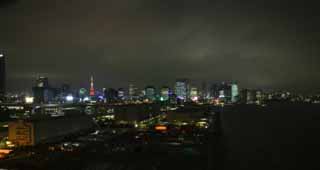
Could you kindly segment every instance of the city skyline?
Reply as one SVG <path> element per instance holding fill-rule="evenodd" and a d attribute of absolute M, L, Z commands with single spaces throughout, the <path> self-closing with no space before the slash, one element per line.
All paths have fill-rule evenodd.
<path fill-rule="evenodd" d="M 261 90 L 267 92 L 282 92 L 280 91 L 287 92 L 285 91 L 296 93 L 298 94 L 311 95 L 319 94 L 319 90 L 309 91 L 298 90 L 293 88 L 274 88 L 263 86 L 257 87 L 247 86 L 243 86 L 240 81 L 224 80 L 218 81 L 200 80 L 198 81 L 190 79 L 182 78 L 177 78 L 171 81 L 166 81 L 165 80 L 166 84 L 146 83 L 137 81 L 135 82 L 131 81 L 131 82 L 128 81 L 124 82 L 122 86 L 114 86 L 108 85 L 103 85 L 103 83 L 95 82 L 95 91 L 102 93 L 104 89 L 108 88 L 109 89 L 124 89 L 128 94 L 131 85 L 133 85 L 138 92 L 140 92 L 149 86 L 153 86 L 156 90 L 160 92 L 162 87 L 168 87 L 174 91 L 176 84 L 179 80 L 184 79 L 189 81 L 188 85 L 190 89 L 192 88 L 196 88 L 202 92 L 202 87 L 204 83 L 207 87 L 205 87 L 209 89 L 216 85 L 227 84 L 231 85 L 235 82 L 239 87 L 239 89 L 244 89 Z M 12 88 L 6 88 L 6 93 L 17 94 L 15 93 L 20 93 L 33 94 L 32 89 L 37 83 L 37 79 L 41 78 L 45 78 L 50 79 L 50 87 L 55 88 L 60 88 L 66 85 L 70 86 L 70 87 L 73 92 L 77 92 L 78 90 L 85 89 L 89 92 L 91 87 L 91 83 L 90 78 L 92 77 L 86 78 L 87 82 L 79 83 L 82 85 L 69 83 L 71 81 L 64 81 L 58 82 L 53 78 L 38 75 L 34 77 L 30 82 L 30 86 L 25 86 L 23 88 L 12 90 Z M 24 83 L 27 84 L 29 83 Z"/>
<path fill-rule="evenodd" d="M 320 15 L 318 1 L 308 0 L 107 0 L 0 0 L 0 169 L 31 170 L 57 169 L 62 170 L 97 170 L 101 169 L 116 170 L 221 170 L 320 169 L 316 150 L 320 142 L 319 132 L 320 126 Z"/>

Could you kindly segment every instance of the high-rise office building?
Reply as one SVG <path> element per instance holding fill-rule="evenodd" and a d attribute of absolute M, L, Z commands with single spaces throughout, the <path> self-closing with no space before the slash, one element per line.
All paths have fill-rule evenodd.
<path fill-rule="evenodd" d="M 147 97 L 146 96 L 146 90 L 144 89 L 140 91 L 139 96 L 140 99 L 143 98 Z"/>
<path fill-rule="evenodd" d="M 138 88 L 137 88 L 132 84 L 130 84 L 129 87 L 129 93 L 128 91 L 129 95 L 128 98 L 129 96 L 129 100 L 133 100 L 138 98 L 139 96 L 138 92 Z"/>
<path fill-rule="evenodd" d="M 36 82 L 36 87 L 48 88 L 49 86 L 49 82 L 47 77 L 43 77 L 42 76 L 38 77 L 38 78 Z"/>
<path fill-rule="evenodd" d="M 0 52 L 0 98 L 5 95 L 6 89 L 6 74 L 5 59 L 5 54 Z"/>
<path fill-rule="evenodd" d="M 169 96 L 170 98 L 169 94 L 170 90 L 169 87 L 165 86 L 164 85 L 161 89 L 160 94 L 160 99 L 161 101 L 165 101 L 169 100 Z"/>
<path fill-rule="evenodd" d="M 198 101 L 199 99 L 198 89 L 196 87 L 192 87 L 190 90 L 190 99 L 193 101 Z"/>
<path fill-rule="evenodd" d="M 224 82 L 222 82 L 220 92 L 224 93 L 223 94 L 223 97 L 225 102 L 231 102 L 232 90 L 231 84 Z"/>
<path fill-rule="evenodd" d="M 60 91 L 60 96 L 64 98 L 72 93 L 71 88 L 69 84 L 62 84 Z"/>
<path fill-rule="evenodd" d="M 104 91 L 105 94 L 104 94 L 108 103 L 113 103 L 118 101 L 118 91 L 112 88 L 108 88 L 110 89 Z"/>
<path fill-rule="evenodd" d="M 242 103 L 248 104 L 252 104 L 256 102 L 257 98 L 257 91 L 255 90 L 248 89 L 244 89 L 241 91 L 241 95 L 240 98 Z"/>
<path fill-rule="evenodd" d="M 265 99 L 265 95 L 262 90 L 257 90 L 256 93 L 256 103 L 258 104 L 262 104 Z"/>
<path fill-rule="evenodd" d="M 210 95 L 211 97 L 216 99 L 220 97 L 219 96 L 221 95 L 220 89 L 221 91 L 221 85 L 219 84 L 212 84 L 210 88 Z"/>
<path fill-rule="evenodd" d="M 156 91 L 155 87 L 151 86 L 147 86 L 145 89 L 146 95 L 145 95 L 148 100 L 151 101 L 155 101 L 156 97 Z"/>
<path fill-rule="evenodd" d="M 188 80 L 186 79 L 180 79 L 176 81 L 175 88 L 175 93 L 177 97 L 179 100 L 186 101 L 188 98 Z"/>
<path fill-rule="evenodd" d="M 210 96 L 216 99 L 219 99 L 225 102 L 231 102 L 232 98 L 232 85 L 228 83 L 223 82 L 218 84 L 213 84 L 211 87 L 210 92 L 211 90 L 210 94 L 211 92 Z"/>
<path fill-rule="evenodd" d="M 125 90 L 123 88 L 119 88 L 118 91 L 118 99 L 120 100 L 124 100 L 125 98 Z"/>
<path fill-rule="evenodd" d="M 41 77 L 41 75 L 36 81 L 36 83 L 35 88 L 34 86 L 32 90 L 33 90 L 34 102 L 37 103 L 49 103 L 53 101 L 55 96 L 56 96 L 56 89 L 50 87 L 49 82 L 47 77 Z"/>
<path fill-rule="evenodd" d="M 239 89 L 237 84 L 236 83 L 232 83 L 231 86 L 231 102 L 235 103 L 236 102 L 238 101 L 239 95 Z"/>
<path fill-rule="evenodd" d="M 208 89 L 207 84 L 206 82 L 202 82 L 201 92 L 199 94 L 203 100 L 209 99 L 210 98 L 210 94 Z"/>
<path fill-rule="evenodd" d="M 135 93 L 135 89 L 134 91 L 135 88 L 133 84 L 129 84 L 128 96 L 130 100 L 131 99 L 132 99 Z"/>

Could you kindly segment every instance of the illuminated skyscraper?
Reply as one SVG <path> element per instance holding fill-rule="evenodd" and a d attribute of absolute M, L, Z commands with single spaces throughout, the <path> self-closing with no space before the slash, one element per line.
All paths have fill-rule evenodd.
<path fill-rule="evenodd" d="M 151 101 L 155 101 L 156 97 L 156 92 L 155 87 L 151 86 L 147 86 L 145 89 L 146 94 L 146 98 Z"/>
<path fill-rule="evenodd" d="M 90 96 L 95 96 L 94 82 L 93 76 L 91 76 L 90 83 Z"/>
<path fill-rule="evenodd" d="M 181 80 L 177 80 L 175 86 L 175 93 L 178 99 L 184 101 L 186 101 L 188 97 L 188 80 L 186 79 L 179 79 Z"/>
<path fill-rule="evenodd" d="M 139 94 L 139 98 L 145 98 L 146 96 L 146 90 L 144 89 L 142 90 L 141 90 Z"/>
<path fill-rule="evenodd" d="M 239 97 L 239 89 L 237 84 L 235 83 L 234 82 L 231 86 L 231 100 L 234 104 L 235 101 L 236 103 Z"/>
<path fill-rule="evenodd" d="M 119 88 L 118 91 L 118 99 L 120 100 L 124 100 L 125 98 L 125 90 L 123 88 Z"/>
<path fill-rule="evenodd" d="M 128 91 L 129 95 L 129 99 L 131 100 L 136 99 L 139 97 L 138 91 L 138 88 L 137 88 L 132 84 L 130 84 L 129 87 L 129 93 Z"/>
<path fill-rule="evenodd" d="M 192 87 L 190 90 L 190 99 L 193 101 L 198 101 L 199 97 L 198 90 L 196 87 Z"/>
<path fill-rule="evenodd" d="M 161 88 L 160 96 L 160 100 L 162 101 L 166 101 L 169 100 L 170 95 L 169 97 L 169 91 L 170 91 L 169 87 L 164 86 L 164 87 Z"/>
<path fill-rule="evenodd" d="M 262 90 L 257 90 L 256 93 L 256 103 L 258 104 L 262 104 L 264 99 L 265 99 L 265 96 Z"/>
<path fill-rule="evenodd" d="M 6 76 L 5 61 L 5 56 L 4 54 L 0 52 L 0 97 L 4 95 L 5 94 L 6 86 Z"/>
<path fill-rule="evenodd" d="M 216 98 L 214 99 L 219 99 L 225 102 L 231 102 L 232 98 L 232 85 L 228 83 L 223 82 L 218 84 L 213 84 L 211 88 L 211 97 Z"/>
<path fill-rule="evenodd" d="M 47 77 L 44 77 L 40 76 L 37 80 L 36 85 L 37 87 L 48 88 L 49 86 L 49 82 Z"/>

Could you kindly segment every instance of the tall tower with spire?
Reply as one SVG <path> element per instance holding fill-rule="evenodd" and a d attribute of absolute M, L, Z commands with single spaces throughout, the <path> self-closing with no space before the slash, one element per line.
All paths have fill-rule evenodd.
<path fill-rule="evenodd" d="M 90 83 L 90 96 L 95 96 L 94 82 L 93 76 L 91 76 Z"/>
<path fill-rule="evenodd" d="M 5 95 L 6 85 L 6 68 L 5 70 L 6 63 L 5 58 L 5 54 L 1 53 L 1 50 L 0 52 L 0 99 L 1 101 L 1 96 L 3 97 Z"/>

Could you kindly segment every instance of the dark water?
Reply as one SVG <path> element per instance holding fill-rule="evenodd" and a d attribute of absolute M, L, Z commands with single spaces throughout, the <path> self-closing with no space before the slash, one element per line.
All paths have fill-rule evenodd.
<path fill-rule="evenodd" d="M 275 103 L 265 108 L 254 106 L 237 106 L 225 109 L 222 117 L 225 146 L 227 151 L 226 161 L 224 165 L 224 169 L 312 169 L 320 169 L 320 159 L 318 147 L 320 144 L 320 105 L 302 104 L 284 104 Z"/>

